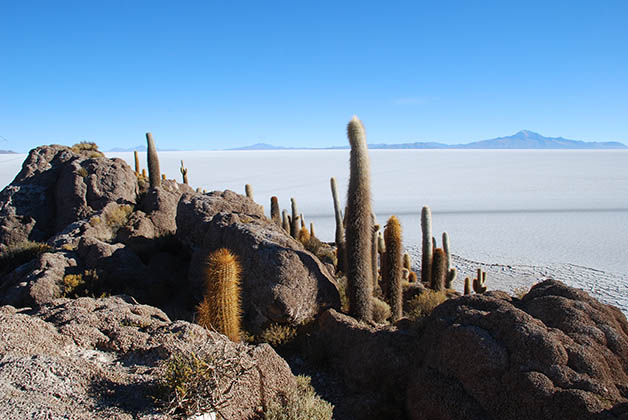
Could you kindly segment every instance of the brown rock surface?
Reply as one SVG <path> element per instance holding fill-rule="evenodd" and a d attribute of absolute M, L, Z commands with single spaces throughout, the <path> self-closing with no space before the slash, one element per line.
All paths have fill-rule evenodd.
<path fill-rule="evenodd" d="M 233 343 L 225 337 L 184 321 L 171 322 L 163 312 L 153 307 L 133 303 L 132 298 L 120 296 L 101 299 L 81 298 L 75 300 L 61 299 L 30 312 L 18 312 L 11 306 L 0 307 L 0 418 L 65 418 L 71 414 L 71 419 L 171 419 L 157 408 L 150 397 L 157 392 L 156 382 L 161 363 L 173 355 L 188 352 L 211 354 L 221 357 L 236 357 L 240 364 L 246 367 L 223 397 L 225 404 L 219 411 L 228 419 L 248 419 L 269 399 L 295 386 L 295 380 L 286 363 L 267 345 L 254 347 Z"/>
<path fill-rule="evenodd" d="M 601 304 L 583 292 L 550 280 L 537 285 L 520 301 L 498 292 L 463 297 L 448 301 L 438 307 L 426 321 L 426 329 L 417 347 L 417 364 L 410 374 L 411 381 L 407 394 L 407 408 L 411 419 L 451 420 L 456 419 L 591 419 L 614 418 L 628 398 L 628 324 L 623 314 L 616 308 Z"/>

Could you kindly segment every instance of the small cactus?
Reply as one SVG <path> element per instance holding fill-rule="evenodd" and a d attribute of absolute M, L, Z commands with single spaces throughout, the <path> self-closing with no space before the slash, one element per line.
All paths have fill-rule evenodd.
<path fill-rule="evenodd" d="M 138 151 L 134 151 L 134 155 L 135 171 L 136 175 L 138 175 L 139 177 L 140 171 L 140 167 L 139 156 Z"/>
<path fill-rule="evenodd" d="M 229 250 L 222 248 L 210 254 L 203 268 L 205 279 L 205 293 L 204 298 L 197 308 L 197 318 L 199 324 L 223 334 L 233 341 L 240 341 L 240 320 L 241 316 L 240 301 L 240 266 L 236 258 Z"/>
<path fill-rule="evenodd" d="M 248 198 L 252 200 L 254 200 L 253 191 L 252 186 L 249 184 L 245 184 L 245 193 Z"/>
<path fill-rule="evenodd" d="M 486 292 L 487 288 L 485 284 L 486 280 L 486 272 L 482 271 L 481 268 L 478 268 L 477 273 L 477 278 L 473 279 L 473 290 L 477 293 L 482 293 Z"/>
<path fill-rule="evenodd" d="M 457 275 L 457 269 L 455 268 L 450 268 L 447 272 L 447 274 L 445 284 L 445 288 L 448 289 L 453 289 L 453 284 L 456 279 Z"/>
<path fill-rule="evenodd" d="M 310 236 L 312 237 L 316 237 L 314 229 L 314 223 L 312 222 L 310 222 Z"/>
<path fill-rule="evenodd" d="M 289 236 L 290 232 L 291 226 L 290 222 L 289 217 L 286 210 L 284 209 L 282 212 L 282 227 L 286 232 Z"/>
<path fill-rule="evenodd" d="M 330 180 L 331 188 L 334 206 L 334 210 L 336 226 L 335 233 L 335 243 L 337 250 L 337 271 L 345 271 L 344 264 L 345 236 L 343 216 L 337 190 L 336 180 L 333 176 Z"/>
<path fill-rule="evenodd" d="M 445 286 L 447 272 L 446 268 L 445 253 L 441 248 L 435 248 L 433 258 L 432 275 L 431 288 L 436 291 L 440 291 L 444 290 Z"/>
<path fill-rule="evenodd" d="M 411 271 L 411 258 L 408 252 L 405 252 L 403 255 L 403 267 L 407 269 L 409 271 Z"/>
<path fill-rule="evenodd" d="M 427 206 L 423 206 L 421 214 L 422 242 L 422 252 L 421 275 L 421 281 L 425 283 L 430 282 L 432 277 L 432 270 L 433 248 L 431 228 L 432 223 L 431 212 L 430 208 Z"/>
<path fill-rule="evenodd" d="M 471 293 L 471 281 L 469 277 L 467 277 L 465 278 L 464 289 L 464 295 L 470 295 Z"/>
<path fill-rule="evenodd" d="M 310 234 L 307 228 L 304 227 L 300 229 L 297 236 L 297 238 L 304 246 L 310 239 Z"/>
<path fill-rule="evenodd" d="M 186 185 L 188 185 L 188 178 L 187 173 L 188 175 L 188 169 L 184 167 L 184 163 L 182 159 L 181 162 L 180 171 L 182 175 L 183 183 Z"/>
<path fill-rule="evenodd" d="M 166 174 L 162 174 L 161 177 L 162 181 L 165 181 L 166 179 Z"/>
<path fill-rule="evenodd" d="M 300 221 L 300 224 L 302 229 L 306 227 L 305 219 L 304 218 L 303 213 L 300 213 L 299 217 Z"/>
<path fill-rule="evenodd" d="M 297 207 L 295 198 L 291 198 L 292 217 L 291 218 L 291 230 L 290 232 L 292 237 L 296 238 L 300 229 L 299 217 L 299 213 Z"/>
<path fill-rule="evenodd" d="M 153 138 L 151 133 L 147 131 L 146 135 L 147 143 L 147 159 L 148 169 L 150 188 L 157 188 L 161 186 L 160 172 L 159 161 L 158 156 Z"/>
<path fill-rule="evenodd" d="M 371 258 L 373 273 L 373 290 L 377 289 L 378 277 L 378 253 L 377 240 L 380 228 L 380 225 L 376 224 L 373 227 L 373 240 L 371 246 Z"/>
<path fill-rule="evenodd" d="M 271 200 L 270 209 L 271 215 L 271 219 L 276 225 L 281 227 L 282 225 L 282 221 L 280 213 L 278 201 L 278 197 L 274 196 L 272 196 L 270 202 Z"/>
<path fill-rule="evenodd" d="M 447 232 L 443 232 L 442 235 L 442 239 L 443 249 L 445 253 L 447 270 L 451 269 L 451 254 L 450 250 L 449 237 Z"/>
<path fill-rule="evenodd" d="M 141 173 L 143 178 L 147 178 L 147 173 L 145 168 L 143 168 Z"/>
<path fill-rule="evenodd" d="M 365 131 L 362 123 L 355 115 L 348 125 L 347 132 L 351 148 L 350 155 L 350 173 L 346 217 L 346 260 L 350 313 L 359 320 L 370 321 L 372 317 L 371 305 L 372 285 L 371 242 L 373 238 L 372 231 L 372 217 L 370 183 L 370 166 Z"/>

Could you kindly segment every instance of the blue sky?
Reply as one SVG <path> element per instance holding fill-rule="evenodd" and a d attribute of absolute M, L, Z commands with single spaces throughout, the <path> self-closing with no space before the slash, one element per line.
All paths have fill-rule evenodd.
<path fill-rule="evenodd" d="M 628 1 L 483 2 L 479 1 L 340 2 L 270 1 L 105 1 L 0 1 L 0 8 L 0 149 L 26 150 L 44 143 L 70 144 L 83 140 L 95 141 L 104 149 L 144 144 L 144 132 L 152 131 L 159 148 L 204 149 L 234 147 L 260 142 L 286 146 L 325 146 L 346 144 L 345 125 L 355 113 L 365 122 L 369 142 L 437 141 L 447 143 L 467 142 L 512 134 L 521 129 L 580 140 L 628 142 Z"/>

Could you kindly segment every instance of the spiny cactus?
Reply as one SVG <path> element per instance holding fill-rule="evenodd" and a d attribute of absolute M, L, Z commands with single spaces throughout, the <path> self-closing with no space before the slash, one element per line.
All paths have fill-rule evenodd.
<path fill-rule="evenodd" d="M 386 269 L 382 274 L 382 282 L 385 286 L 391 308 L 393 323 L 402 317 L 403 302 L 402 297 L 402 254 L 403 250 L 402 243 L 402 231 L 401 226 L 397 217 L 393 215 L 387 221 L 384 231 L 384 236 L 386 247 L 386 252 L 385 256 L 386 260 Z"/>
<path fill-rule="evenodd" d="M 486 272 L 482 271 L 481 268 L 478 268 L 477 273 L 477 278 L 473 278 L 473 290 L 477 293 L 482 293 L 486 292 L 487 288 L 485 284 L 486 280 Z"/>
<path fill-rule="evenodd" d="M 403 267 L 407 269 L 409 271 L 411 271 L 411 258 L 408 252 L 405 252 L 403 255 Z"/>
<path fill-rule="evenodd" d="M 433 249 L 436 249 L 437 247 L 437 243 L 435 237 L 432 237 L 432 245 Z"/>
<path fill-rule="evenodd" d="M 409 282 L 410 272 L 407 268 L 402 268 L 402 281 Z"/>
<path fill-rule="evenodd" d="M 188 169 L 184 167 L 184 163 L 182 159 L 181 161 L 180 172 L 181 172 L 183 181 L 184 184 L 188 185 L 188 178 L 187 173 L 188 175 Z"/>
<path fill-rule="evenodd" d="M 372 318 L 371 307 L 372 283 L 371 245 L 372 237 L 372 218 L 370 183 L 370 166 L 364 127 L 360 120 L 354 116 L 348 125 L 347 130 L 351 150 L 350 155 L 350 177 L 347 197 L 346 250 L 346 259 L 350 313 L 358 319 L 368 321 Z"/>
<path fill-rule="evenodd" d="M 147 134 L 146 132 L 147 146 L 147 160 L 150 188 L 157 188 L 161 185 L 159 161 L 158 156 L 152 135 L 149 131 Z"/>
<path fill-rule="evenodd" d="M 291 218 L 291 235 L 295 238 L 297 238 L 298 233 L 300 229 L 299 217 L 299 213 L 297 207 L 295 198 L 291 198 L 292 217 Z"/>
<path fill-rule="evenodd" d="M 301 226 L 301 229 L 305 228 L 306 226 L 305 220 L 303 214 L 304 213 L 300 213 L 299 218 Z"/>
<path fill-rule="evenodd" d="M 289 217 L 286 210 L 282 210 L 282 228 L 287 232 L 285 233 L 290 234 L 291 225 L 290 222 Z"/>
<path fill-rule="evenodd" d="M 310 236 L 312 237 L 316 237 L 314 229 L 314 223 L 312 222 L 310 222 Z"/>
<path fill-rule="evenodd" d="M 270 205 L 271 219 L 277 226 L 281 227 L 282 225 L 282 221 L 280 213 L 278 201 L 278 197 L 274 196 L 272 196 L 270 200 L 271 204 Z"/>
<path fill-rule="evenodd" d="M 139 177 L 140 171 L 140 167 L 139 156 L 138 151 L 134 151 L 135 170 L 136 175 L 138 175 Z"/>
<path fill-rule="evenodd" d="M 378 257 L 377 240 L 380 228 L 380 225 L 374 223 L 373 230 L 373 240 L 371 246 L 371 257 L 373 276 L 372 281 L 373 279 L 373 290 L 376 290 L 378 281 Z"/>
<path fill-rule="evenodd" d="M 304 246 L 310 239 L 310 234 L 307 228 L 304 227 L 300 229 L 298 235 L 297 234 L 297 238 Z"/>
<path fill-rule="evenodd" d="M 147 175 L 146 170 L 147 169 L 143 168 L 141 173 L 143 178 L 147 178 Z"/>
<path fill-rule="evenodd" d="M 445 255 L 444 251 L 440 248 L 435 248 L 433 255 L 432 278 L 431 284 L 431 288 L 436 291 L 440 291 L 444 290 L 445 286 L 447 272 L 446 267 Z"/>
<path fill-rule="evenodd" d="M 203 273 L 205 277 L 205 293 L 204 298 L 197 308 L 197 318 L 199 324 L 217 331 L 225 335 L 233 341 L 240 341 L 240 320 L 241 316 L 240 299 L 240 266 L 236 258 L 229 250 L 222 248 L 210 254 L 203 268 Z"/>
<path fill-rule="evenodd" d="M 469 277 L 467 277 L 465 278 L 464 289 L 464 295 L 470 295 L 471 293 L 471 281 Z"/>
<path fill-rule="evenodd" d="M 335 242 L 337 250 L 337 271 L 345 271 L 344 261 L 345 249 L 345 236 L 343 216 L 337 190 L 336 180 L 333 176 L 330 181 L 331 188 L 334 206 L 334 210 L 336 226 L 335 233 Z"/>
<path fill-rule="evenodd" d="M 450 268 L 447 272 L 447 274 L 445 284 L 445 288 L 448 289 L 453 289 L 453 284 L 456 279 L 457 275 L 457 269 L 455 268 Z"/>
<path fill-rule="evenodd" d="M 451 256 L 449 242 L 449 237 L 447 232 L 443 232 L 442 235 L 442 239 L 443 249 L 445 253 L 447 271 L 451 268 Z"/>
<path fill-rule="evenodd" d="M 427 282 L 431 282 L 432 274 L 433 245 L 432 240 L 432 222 L 431 211 L 428 206 L 423 206 L 421 214 L 422 242 L 422 252 L 421 275 L 421 281 L 425 283 Z"/>
<path fill-rule="evenodd" d="M 249 184 L 245 184 L 245 192 L 246 196 L 252 200 L 254 200 L 253 191 L 252 186 Z"/>

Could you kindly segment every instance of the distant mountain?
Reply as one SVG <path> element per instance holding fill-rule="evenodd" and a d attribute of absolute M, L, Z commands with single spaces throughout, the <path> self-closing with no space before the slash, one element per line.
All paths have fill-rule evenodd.
<path fill-rule="evenodd" d="M 456 144 L 452 145 L 433 142 L 421 142 L 394 144 L 368 144 L 369 149 L 490 149 L 624 149 L 628 148 L 625 144 L 618 142 L 587 142 L 583 141 L 566 139 L 561 137 L 554 138 L 550 137 L 545 137 L 540 134 L 527 130 L 522 130 L 510 136 L 491 139 L 462 144 Z M 229 150 L 335 150 L 349 149 L 349 146 L 338 146 L 318 148 L 301 148 L 281 147 L 263 143 L 259 143 L 250 146 L 228 149 Z"/>
<path fill-rule="evenodd" d="M 511 136 L 495 138 L 462 145 L 456 145 L 457 148 L 470 149 L 621 149 L 628 148 L 628 146 L 618 142 L 587 142 L 567 139 L 560 137 L 555 138 L 549 137 L 545 137 L 540 134 L 527 130 L 523 130 Z"/>
<path fill-rule="evenodd" d="M 18 153 L 13 151 L 7 150 L 0 150 L 0 154 L 16 154 Z"/>

